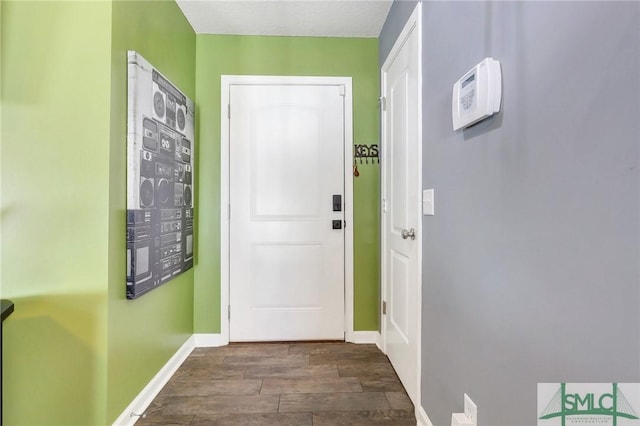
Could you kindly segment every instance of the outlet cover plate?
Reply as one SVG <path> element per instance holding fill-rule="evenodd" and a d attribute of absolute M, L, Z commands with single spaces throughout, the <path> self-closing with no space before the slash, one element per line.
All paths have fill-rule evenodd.
<path fill-rule="evenodd" d="M 472 425 L 477 426 L 477 406 L 465 392 L 464 397 L 464 410 L 465 414 L 471 422 Z"/>

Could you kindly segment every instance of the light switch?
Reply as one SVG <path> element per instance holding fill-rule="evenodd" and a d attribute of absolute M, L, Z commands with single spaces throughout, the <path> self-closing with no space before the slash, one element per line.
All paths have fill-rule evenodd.
<path fill-rule="evenodd" d="M 423 191 L 423 215 L 428 216 L 434 216 L 434 189 L 428 189 Z"/>

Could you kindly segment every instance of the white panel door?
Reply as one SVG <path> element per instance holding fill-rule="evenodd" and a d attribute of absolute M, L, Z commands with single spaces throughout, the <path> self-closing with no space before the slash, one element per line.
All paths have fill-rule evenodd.
<path fill-rule="evenodd" d="M 414 27 L 397 52 L 386 61 L 382 70 L 383 95 L 385 100 L 383 118 L 383 200 L 383 266 L 386 309 L 383 326 L 385 351 L 412 400 L 417 404 L 418 387 L 419 303 L 420 268 L 419 249 L 420 201 L 419 150 L 418 103 L 420 99 L 419 82 L 418 30 Z"/>
<path fill-rule="evenodd" d="M 329 339 L 344 339 L 344 206 L 334 212 L 333 195 L 344 196 L 344 92 L 341 85 L 231 85 L 230 93 L 230 341 L 274 341 Z"/>

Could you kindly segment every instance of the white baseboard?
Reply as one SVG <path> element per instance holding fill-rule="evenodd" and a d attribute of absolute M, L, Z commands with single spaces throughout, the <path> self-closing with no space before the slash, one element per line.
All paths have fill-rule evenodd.
<path fill-rule="evenodd" d="M 143 389 L 125 409 L 121 415 L 114 421 L 113 426 L 127 426 L 134 425 L 141 415 L 193 350 L 196 346 L 194 336 L 190 336 L 187 340 L 176 352 L 158 372 Z"/>
<path fill-rule="evenodd" d="M 195 347 L 216 347 L 228 345 L 229 341 L 228 337 L 221 334 L 205 333 L 197 333 L 193 335 L 195 342 Z"/>
<path fill-rule="evenodd" d="M 378 344 L 378 340 L 380 339 L 380 333 L 377 331 L 355 331 L 346 334 L 345 339 L 348 342 L 359 344 Z"/>
<path fill-rule="evenodd" d="M 421 405 L 416 408 L 415 413 L 417 421 L 417 425 L 420 426 L 433 426 L 433 424 L 430 420 L 426 412 L 422 406 Z"/>

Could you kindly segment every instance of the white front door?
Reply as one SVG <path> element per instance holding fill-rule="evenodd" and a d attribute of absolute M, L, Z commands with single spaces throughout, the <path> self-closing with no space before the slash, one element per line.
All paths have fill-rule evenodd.
<path fill-rule="evenodd" d="M 345 268 L 344 207 L 344 161 L 345 121 L 344 85 L 247 84 L 230 86 L 229 152 L 230 156 L 229 179 L 230 222 L 229 227 L 230 341 L 275 341 L 334 339 L 344 339 L 344 272 Z"/>
<path fill-rule="evenodd" d="M 386 304 L 386 314 L 383 321 L 383 328 L 385 351 L 413 402 L 418 406 L 419 367 L 420 275 L 420 202 L 421 198 L 419 108 L 420 96 L 419 73 L 419 33 L 414 13 L 408 23 L 382 68 L 382 90 L 384 98 L 383 127 L 383 230 L 383 293 Z"/>

